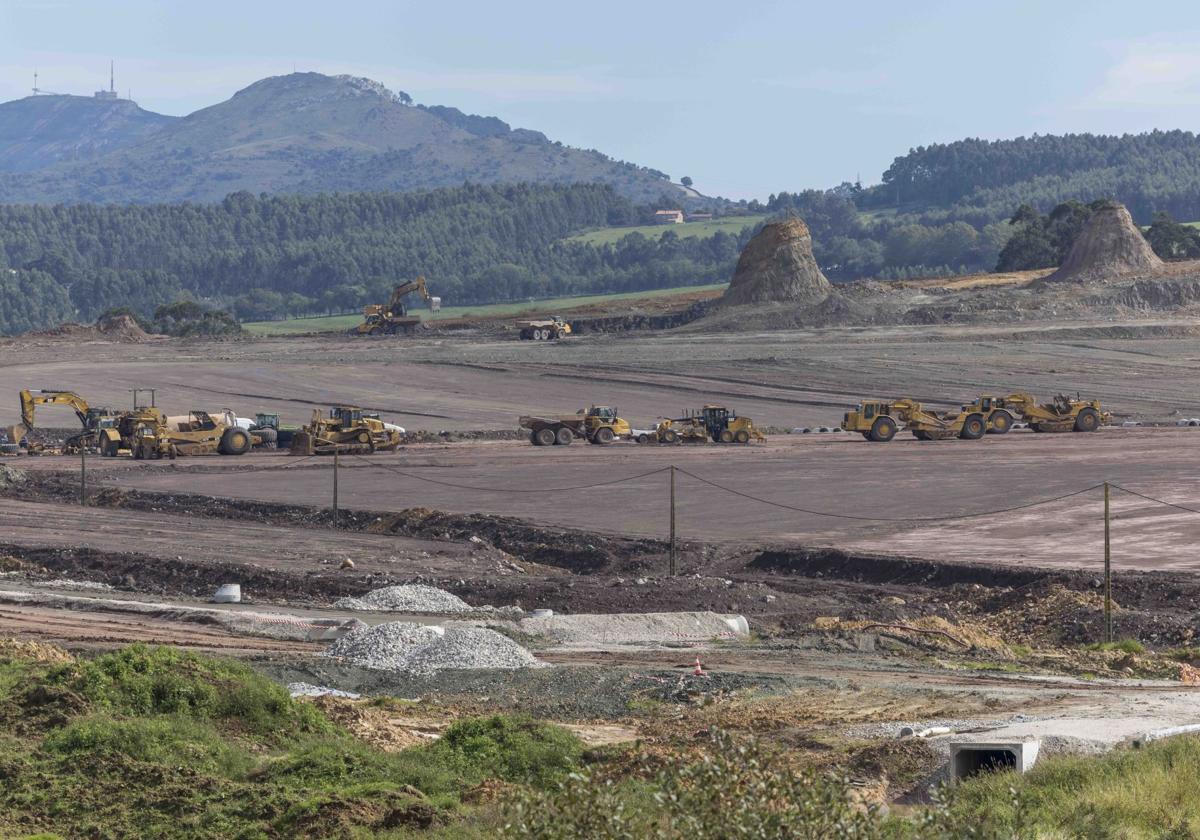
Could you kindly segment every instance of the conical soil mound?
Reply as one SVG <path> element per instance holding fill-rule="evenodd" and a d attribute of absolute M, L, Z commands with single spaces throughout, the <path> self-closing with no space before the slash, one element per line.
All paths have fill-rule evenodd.
<path fill-rule="evenodd" d="M 1154 252 L 1134 223 L 1127 209 L 1123 205 L 1116 204 L 1096 210 L 1076 239 L 1066 259 L 1058 270 L 1044 279 L 1042 283 L 1065 281 L 1083 282 L 1109 279 L 1129 274 L 1153 272 L 1162 268 L 1164 263 Z"/>
<path fill-rule="evenodd" d="M 780 302 L 815 303 L 825 299 L 832 290 L 832 286 L 819 269 L 813 256 L 811 234 L 802 219 L 795 218 L 768 224 L 749 242 L 741 254 L 731 283 L 721 300 L 722 305 L 735 305 Z"/>

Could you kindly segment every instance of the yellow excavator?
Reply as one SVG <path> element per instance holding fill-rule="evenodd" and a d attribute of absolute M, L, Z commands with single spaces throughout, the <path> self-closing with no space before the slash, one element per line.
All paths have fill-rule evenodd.
<path fill-rule="evenodd" d="M 352 332 L 357 335 L 389 335 L 412 331 L 422 323 L 419 316 L 409 316 L 405 298 L 410 294 L 415 292 L 419 294 L 433 312 L 439 311 L 441 307 L 441 298 L 429 294 L 423 274 L 416 279 L 396 286 L 387 305 L 375 304 L 365 306 L 363 310 L 364 321 Z"/>
<path fill-rule="evenodd" d="M 62 405 L 72 408 L 82 425 L 82 432 L 67 437 L 63 444 L 62 451 L 67 454 L 78 452 L 80 448 L 95 446 L 97 430 L 115 415 L 110 409 L 91 407 L 88 402 L 76 393 L 62 390 L 44 389 L 36 390 L 26 389 L 19 392 L 21 422 L 3 430 L 9 447 L 18 447 L 35 425 L 36 407 L 43 405 Z M 26 440 L 26 450 L 32 453 L 42 452 L 44 446 Z"/>

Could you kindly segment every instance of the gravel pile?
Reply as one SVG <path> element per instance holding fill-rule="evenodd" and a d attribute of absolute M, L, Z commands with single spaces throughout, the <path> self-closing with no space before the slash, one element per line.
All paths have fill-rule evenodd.
<path fill-rule="evenodd" d="M 472 607 L 461 599 L 451 593 L 436 587 L 418 584 L 391 586 L 371 591 L 360 597 L 344 597 L 334 602 L 333 607 L 337 609 L 387 611 L 418 613 L 462 613 L 472 611 Z"/>
<path fill-rule="evenodd" d="M 349 633 L 331 644 L 321 655 L 340 658 L 365 668 L 422 674 L 430 674 L 444 670 L 489 669 L 515 669 L 542 666 L 530 652 L 514 641 L 490 629 L 465 626 L 438 627 L 402 622 L 389 622 Z"/>

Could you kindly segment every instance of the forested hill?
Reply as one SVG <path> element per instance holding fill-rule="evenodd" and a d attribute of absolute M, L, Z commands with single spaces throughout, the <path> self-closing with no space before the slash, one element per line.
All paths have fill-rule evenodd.
<path fill-rule="evenodd" d="M 0 203 L 219 201 L 232 192 L 302 193 L 418 190 L 474 183 L 606 183 L 634 201 L 649 203 L 669 194 L 677 202 L 686 194 L 662 172 L 611 159 L 598 151 L 573 148 L 551 140 L 538 131 L 512 128 L 498 118 L 469 115 L 449 107 L 416 105 L 406 92 L 392 91 L 368 79 L 312 73 L 297 73 L 260 80 L 220 103 L 178 119 L 150 114 L 125 101 L 95 102 L 78 97 L 36 96 L 0 105 Z M 123 130 L 101 135 L 94 120 L 105 115 L 128 118 Z M 56 113 L 69 105 L 73 114 L 86 112 L 87 119 L 66 120 Z M 97 138 L 113 142 L 96 146 Z"/>
<path fill-rule="evenodd" d="M 1104 196 L 1126 204 L 1137 221 L 1148 224 L 1154 212 L 1165 211 L 1180 219 L 1200 219 L 1200 137 L 1191 132 L 1175 130 L 1113 136 L 1085 134 L 1049 135 L 994 141 L 970 139 L 918 148 L 895 160 L 882 177 L 882 184 L 868 189 L 856 200 L 860 207 L 945 210 L 952 218 L 979 224 L 1009 217 L 1021 203 L 1047 210 L 1062 201 L 1073 199 L 1087 202 Z"/>
<path fill-rule="evenodd" d="M 422 274 L 448 305 L 467 305 L 569 294 L 618 292 L 717 282 L 728 278 L 750 229 L 737 236 L 721 232 L 707 239 L 679 237 L 669 230 L 658 240 L 635 235 L 602 247 L 563 239 L 586 228 L 649 222 L 654 210 L 635 206 L 606 184 L 561 186 L 474 186 L 410 193 L 262 197 L 238 192 L 215 204 L 0 206 L 0 333 L 11 333 L 74 319 L 89 320 L 110 307 L 127 306 L 146 313 L 187 296 L 231 308 L 243 319 L 346 311 L 386 299 L 397 281 Z"/>

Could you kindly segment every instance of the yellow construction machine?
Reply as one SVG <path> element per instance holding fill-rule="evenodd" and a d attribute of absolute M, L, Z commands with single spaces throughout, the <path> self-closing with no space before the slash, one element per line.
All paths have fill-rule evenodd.
<path fill-rule="evenodd" d="M 863 401 L 854 409 L 845 413 L 842 426 L 843 430 L 861 433 L 867 440 L 875 442 L 887 442 L 892 440 L 901 426 L 906 426 L 918 440 L 940 440 L 956 437 L 968 440 L 979 440 L 987 431 L 987 419 L 981 412 L 975 411 L 968 406 L 959 411 L 941 415 L 925 409 L 918 401 L 904 398 L 890 401 Z"/>
<path fill-rule="evenodd" d="M 559 445 L 569 445 L 576 437 L 594 444 L 608 444 L 619 438 L 629 438 L 632 433 L 632 427 L 626 420 L 620 417 L 616 408 L 593 405 L 586 410 L 582 409 L 574 415 L 540 416 L 521 416 L 518 421 L 521 428 L 529 430 L 531 443 L 538 446 Z"/>
<path fill-rule="evenodd" d="M 365 414 L 359 407 L 339 405 L 331 408 L 326 416 L 318 409 L 314 409 L 311 422 L 293 433 L 290 450 L 291 455 L 331 454 L 335 452 L 355 454 L 364 454 L 380 451 L 394 451 L 402 442 L 404 436 L 398 426 L 386 423 L 376 416 Z"/>
<path fill-rule="evenodd" d="M 1035 432 L 1095 432 L 1100 426 L 1111 424 L 1112 414 L 1103 410 L 1099 400 L 1084 400 L 1078 397 L 1072 398 L 1063 394 L 1056 395 L 1050 403 L 1038 403 L 1034 397 L 1026 393 L 1015 393 L 1004 397 L 994 398 L 993 402 L 997 409 L 1023 418 Z"/>
<path fill-rule="evenodd" d="M 122 450 L 128 450 L 134 459 L 154 459 L 217 454 L 234 456 L 243 455 L 257 442 L 253 432 L 230 423 L 225 413 L 215 415 L 203 410 L 193 410 L 186 415 L 168 418 L 156 407 L 145 407 L 119 415 L 111 428 L 99 430 L 100 455 L 114 458 Z"/>
<path fill-rule="evenodd" d="M 1021 414 L 1016 408 L 1008 403 L 1006 398 L 987 395 L 981 395 L 973 403 L 963 406 L 962 411 L 967 412 L 972 412 L 980 414 L 984 417 L 987 428 L 987 434 L 1003 435 L 1011 430 L 1017 419 Z"/>
<path fill-rule="evenodd" d="M 557 315 L 551 318 L 517 321 L 520 339 L 525 340 L 557 340 L 572 333 L 572 325 Z"/>
<path fill-rule="evenodd" d="M 724 406 L 710 404 L 695 412 L 689 412 L 682 418 L 660 420 L 655 430 L 655 436 L 660 443 L 692 442 L 703 442 L 747 444 L 752 440 L 765 441 L 765 437 L 754 425 L 750 418 L 737 416 L 736 412 Z"/>
<path fill-rule="evenodd" d="M 63 444 L 62 451 L 67 454 L 78 452 L 80 448 L 95 446 L 97 430 L 115 415 L 110 409 L 92 407 L 79 395 L 70 391 L 46 389 L 36 390 L 24 389 L 19 394 L 21 421 L 3 431 L 9 447 L 18 447 L 35 425 L 36 407 L 44 405 L 65 405 L 73 410 L 82 425 L 82 432 L 67 437 Z M 43 450 L 42 445 L 26 441 L 26 450 L 34 454 Z"/>
<path fill-rule="evenodd" d="M 364 321 L 354 329 L 353 334 L 362 335 L 388 335 L 411 331 L 421 324 L 420 316 L 409 316 L 405 298 L 413 292 L 418 292 L 432 312 L 440 311 L 441 298 L 429 294 L 423 274 L 416 279 L 396 286 L 388 303 L 367 305 L 363 310 Z"/>

